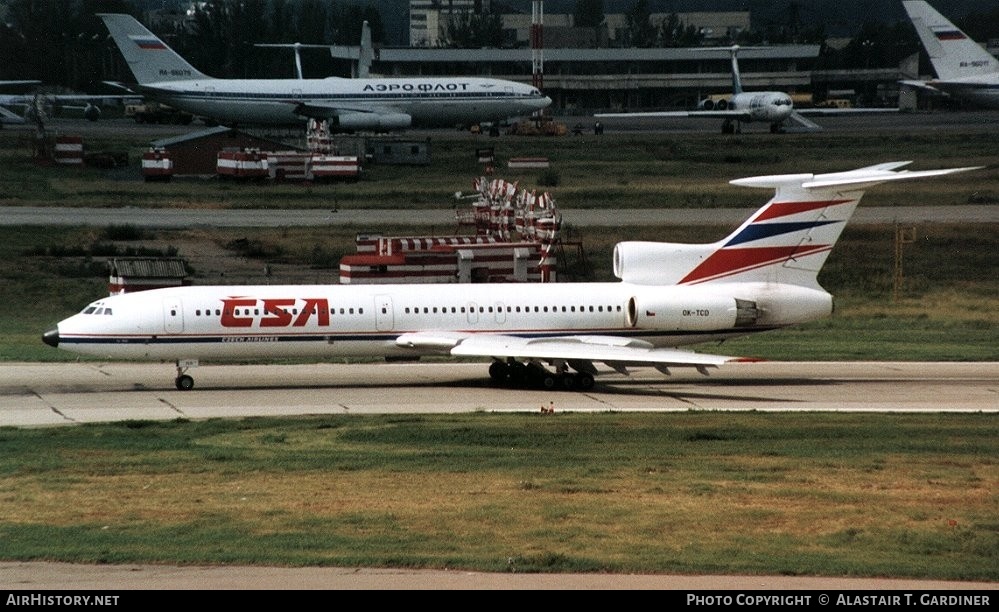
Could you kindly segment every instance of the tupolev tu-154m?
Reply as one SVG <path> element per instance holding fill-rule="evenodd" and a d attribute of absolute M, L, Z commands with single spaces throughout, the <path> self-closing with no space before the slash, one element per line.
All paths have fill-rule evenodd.
<path fill-rule="evenodd" d="M 197 70 L 129 14 L 99 14 L 138 82 L 134 90 L 175 108 L 228 125 L 302 125 L 309 119 L 326 120 L 333 131 L 376 130 L 399 130 L 411 127 L 450 127 L 503 120 L 529 115 L 550 105 L 551 99 L 543 95 L 537 87 L 506 80 L 476 77 L 353 78 L 285 79 L 231 79 L 213 78 Z"/>
<path fill-rule="evenodd" d="M 490 359 L 489 374 L 498 384 L 589 390 L 601 364 L 625 374 L 629 367 L 650 366 L 668 374 L 672 367 L 692 367 L 703 371 L 741 358 L 693 352 L 679 347 L 773 330 L 830 316 L 834 298 L 818 284 L 817 275 L 866 189 L 887 182 L 939 176 L 975 169 L 898 170 L 911 162 L 889 162 L 844 172 L 761 176 L 732 180 L 733 185 L 776 190 L 773 198 L 726 238 L 708 245 L 629 241 L 616 244 L 612 264 L 619 282 L 456 284 L 189 286 L 126 293 L 99 299 L 43 334 L 43 341 L 54 347 L 103 358 L 172 361 L 176 363 L 176 388 L 187 391 L 195 385 L 187 370 L 203 360 L 241 360 L 278 358 L 329 359 L 348 356 L 407 358 L 436 355 Z"/>

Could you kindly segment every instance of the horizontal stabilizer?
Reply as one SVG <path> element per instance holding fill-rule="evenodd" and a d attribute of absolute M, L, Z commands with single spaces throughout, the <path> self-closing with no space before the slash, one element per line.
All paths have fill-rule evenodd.
<path fill-rule="evenodd" d="M 779 189 L 777 188 L 798 187 L 804 189 L 823 189 L 847 186 L 858 190 L 885 182 L 945 175 L 977 169 L 982 167 L 966 167 L 920 171 L 893 171 L 912 162 L 889 162 L 845 172 L 822 174 L 794 174 L 759 176 L 732 180 L 729 184 L 746 187 Z"/>

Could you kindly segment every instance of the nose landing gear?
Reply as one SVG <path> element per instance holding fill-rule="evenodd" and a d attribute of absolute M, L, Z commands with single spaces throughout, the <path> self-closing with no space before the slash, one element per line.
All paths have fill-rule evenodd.
<path fill-rule="evenodd" d="M 194 378 L 186 373 L 189 368 L 198 367 L 198 360 L 177 360 L 176 365 L 177 375 L 175 379 L 175 385 L 178 390 L 188 391 L 194 388 Z"/>

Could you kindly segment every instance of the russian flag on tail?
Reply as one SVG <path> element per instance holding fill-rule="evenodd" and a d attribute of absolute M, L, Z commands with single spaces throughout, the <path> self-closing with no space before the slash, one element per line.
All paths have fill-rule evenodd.
<path fill-rule="evenodd" d="M 157 38 L 145 36 L 136 35 L 128 37 L 140 48 L 146 50 L 165 50 L 166 48 L 165 44 Z"/>

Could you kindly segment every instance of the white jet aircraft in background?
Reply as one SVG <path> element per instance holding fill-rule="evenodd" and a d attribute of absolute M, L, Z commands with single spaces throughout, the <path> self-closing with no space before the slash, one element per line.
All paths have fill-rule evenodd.
<path fill-rule="evenodd" d="M 720 340 L 777 329 L 831 315 L 834 299 L 816 281 L 819 271 L 866 189 L 885 182 L 947 175 L 973 168 L 896 171 L 910 162 L 892 162 L 838 173 L 761 176 L 730 181 L 739 186 L 776 189 L 774 197 L 724 240 L 709 244 L 623 242 L 616 245 L 612 265 L 620 282 L 582 283 L 196 286 L 141 291 L 101 298 L 42 335 L 44 342 L 54 347 L 104 358 L 176 361 L 176 388 L 190 390 L 195 383 L 186 370 L 201 361 L 295 358 L 333 359 L 348 356 L 411 358 L 433 355 L 491 358 L 489 373 L 495 381 L 513 386 L 538 385 L 545 388 L 590 389 L 600 363 L 625 374 L 630 366 L 650 366 L 667 373 L 669 367 L 694 367 L 701 371 L 740 359 L 681 350 L 680 346 Z"/>
<path fill-rule="evenodd" d="M 534 86 L 500 79 L 467 77 L 272 79 L 222 79 L 209 77 L 197 70 L 131 16 L 120 14 L 99 14 L 128 64 L 138 83 L 136 90 L 172 107 L 228 125 L 302 125 L 309 119 L 328 120 L 333 131 L 374 130 L 396 130 L 420 126 L 450 128 L 529 115 L 550 105 L 551 101 Z"/>
<path fill-rule="evenodd" d="M 929 57 L 938 78 L 929 82 L 915 81 L 903 81 L 903 83 L 938 91 L 984 108 L 999 109 L 999 61 L 987 51 L 924 1 L 904 1 L 903 4 Z"/>
<path fill-rule="evenodd" d="M 739 46 L 729 47 L 731 53 L 732 93 L 728 98 L 707 98 L 699 102 L 697 109 L 688 111 L 661 111 L 622 113 L 607 113 L 595 114 L 594 118 L 638 118 L 642 117 L 683 118 L 723 118 L 722 133 L 728 134 L 741 132 L 741 123 L 769 123 L 771 133 L 783 132 L 788 121 L 795 123 L 801 128 L 812 131 L 822 130 L 820 126 L 809 120 L 804 116 L 831 116 L 853 114 L 897 112 L 897 108 L 817 108 L 795 109 L 791 96 L 784 92 L 774 91 L 747 92 L 743 90 L 737 57 Z"/>

